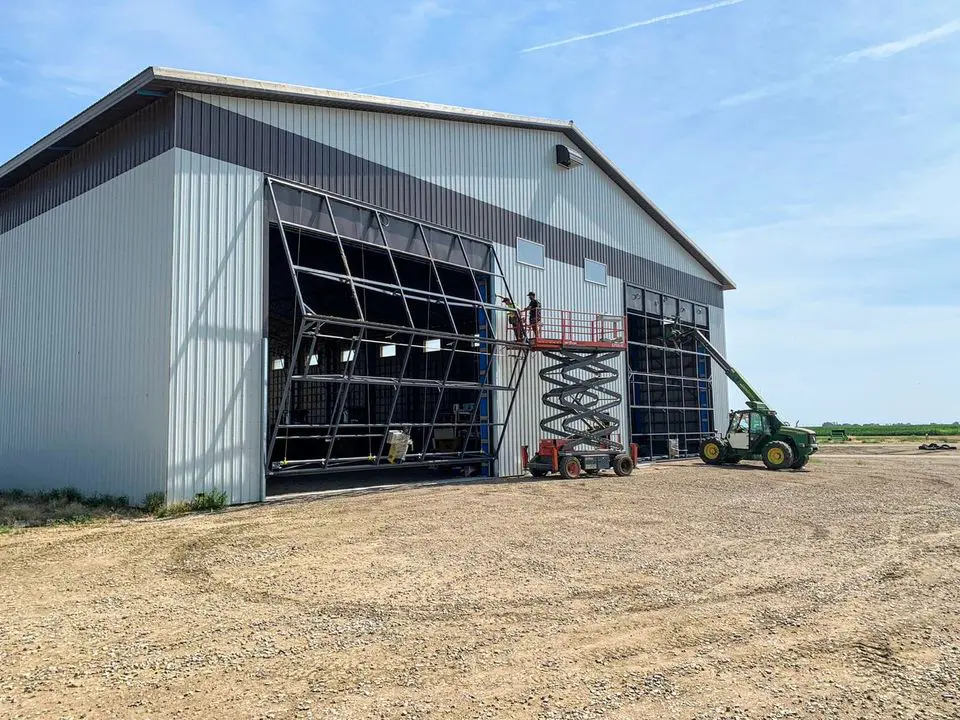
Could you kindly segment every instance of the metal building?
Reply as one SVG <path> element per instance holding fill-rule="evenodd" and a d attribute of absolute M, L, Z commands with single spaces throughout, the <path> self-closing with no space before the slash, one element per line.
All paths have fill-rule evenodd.
<path fill-rule="evenodd" d="M 499 295 L 509 295 L 522 308 L 528 290 L 536 291 L 546 313 L 626 315 L 628 350 L 616 360 L 623 400 L 615 413 L 643 457 L 664 457 L 671 437 L 686 451 L 727 417 L 726 380 L 712 378 L 709 359 L 694 347 L 664 348 L 662 318 L 698 325 L 724 350 L 723 291 L 734 287 L 730 279 L 571 123 L 150 67 L 0 168 L 0 487 L 35 489 L 74 486 L 84 492 L 128 495 L 134 502 L 155 491 L 174 502 L 214 488 L 224 490 L 233 504 L 264 499 L 270 478 L 296 472 L 324 473 L 389 468 L 388 431 L 406 426 L 413 441 L 404 467 L 447 467 L 476 461 L 497 475 L 519 475 L 521 445 L 536 442 L 543 410 L 542 358 L 513 344 Z"/>

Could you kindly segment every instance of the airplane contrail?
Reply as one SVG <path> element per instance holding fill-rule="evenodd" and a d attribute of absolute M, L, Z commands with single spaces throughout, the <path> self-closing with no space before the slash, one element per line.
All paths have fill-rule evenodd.
<path fill-rule="evenodd" d="M 516 54 L 526 54 L 606 36 L 693 15 L 740 4 L 747 0 L 723 0 L 710 4 L 675 12 L 601 31 L 572 37 L 526 48 L 516 51 Z M 481 65 L 481 61 L 455 65 L 358 87 L 351 91 L 358 92 L 431 76 L 452 70 Z"/>
<path fill-rule="evenodd" d="M 726 97 L 719 102 L 719 107 L 733 107 L 758 101 L 787 92 L 806 83 L 812 82 L 829 73 L 840 70 L 865 60 L 882 61 L 899 54 L 949 37 L 960 32 L 960 19 L 957 19 L 928 31 L 908 36 L 898 40 L 863 48 L 832 59 L 800 76 L 761 86 L 748 91 Z"/>
<path fill-rule="evenodd" d="M 723 0 L 711 4 L 667 14 L 605 30 L 564 39 L 530 47 L 519 51 L 521 53 L 529 53 L 619 33 L 637 28 L 651 25 L 743 3 L 747 0 Z"/>

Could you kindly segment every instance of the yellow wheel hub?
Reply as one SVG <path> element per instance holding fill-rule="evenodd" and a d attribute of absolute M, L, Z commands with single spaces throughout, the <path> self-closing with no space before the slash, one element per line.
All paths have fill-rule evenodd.
<path fill-rule="evenodd" d="M 707 445 L 704 449 L 704 454 L 707 458 L 712 460 L 717 458 L 720 454 L 720 450 L 718 446 L 712 443 Z"/>
<path fill-rule="evenodd" d="M 784 460 L 784 454 L 781 448 L 771 448 L 768 452 L 767 456 L 769 461 L 774 464 L 780 465 Z"/>

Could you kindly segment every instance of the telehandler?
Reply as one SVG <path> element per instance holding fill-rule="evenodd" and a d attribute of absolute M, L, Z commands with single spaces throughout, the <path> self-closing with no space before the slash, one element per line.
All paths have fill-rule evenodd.
<path fill-rule="evenodd" d="M 702 461 L 711 465 L 734 464 L 744 460 L 761 460 L 769 470 L 796 469 L 803 468 L 818 448 L 815 432 L 805 428 L 788 426 L 779 420 L 776 412 L 769 407 L 758 393 L 722 355 L 697 328 L 682 328 L 677 322 L 667 322 L 664 335 L 668 342 L 677 346 L 692 335 L 747 399 L 746 405 L 750 409 L 731 412 L 729 425 L 725 435 L 704 439 L 699 446 L 699 455 Z"/>

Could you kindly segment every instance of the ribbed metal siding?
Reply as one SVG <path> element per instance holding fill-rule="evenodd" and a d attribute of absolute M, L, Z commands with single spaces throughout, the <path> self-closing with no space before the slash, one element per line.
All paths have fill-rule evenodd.
<path fill-rule="evenodd" d="M 86 494 L 101 493 L 124 495 L 139 503 L 148 492 L 163 491 L 166 467 L 168 363 L 162 350 L 169 342 L 173 153 L 167 152 L 0 235 L 0 487 L 34 490 L 73 486 Z"/>
<path fill-rule="evenodd" d="M 571 144 L 567 137 L 559 133 L 391 114 L 366 112 L 188 93 L 188 96 L 333 147 L 552 226 L 637 255 L 706 280 L 717 281 L 588 158 L 580 169 L 564 170 L 555 164 L 555 144 Z M 362 197 L 365 177 L 347 172 L 357 187 L 338 190 L 355 197 Z M 667 278 L 635 278 L 640 285 L 660 288 Z M 497 228 L 479 228 L 473 233 L 492 238 L 498 237 Z M 385 198 L 370 201 L 391 207 L 402 198 Z M 419 202 L 437 207 L 439 198 L 422 197 Z M 623 278 L 626 268 L 611 266 L 611 273 Z M 663 290 L 690 297 L 683 287 Z M 469 209 L 465 207 L 450 209 L 454 215 Z M 435 222 L 450 226 L 442 217 Z"/>
<path fill-rule="evenodd" d="M 562 308 L 568 310 L 617 314 L 624 313 L 623 284 L 615 278 L 609 278 L 607 287 L 585 283 L 583 269 L 548 260 L 544 270 L 516 263 L 516 248 L 498 246 L 497 251 L 504 266 L 504 273 L 516 303 L 521 306 L 526 305 L 526 292 L 535 291 L 544 308 Z M 535 448 L 539 437 L 544 435 L 538 424 L 545 415 L 541 395 L 551 387 L 540 379 L 538 372 L 550 363 L 541 353 L 531 353 L 506 431 L 496 469 L 501 476 L 515 476 L 521 474 L 520 454 L 522 445 L 527 444 Z M 614 364 L 621 377 L 615 389 L 625 397 L 618 414 L 621 424 L 622 438 L 629 438 L 626 390 L 626 356 L 622 353 Z M 497 361 L 502 380 L 516 359 L 508 353 Z M 497 422 L 502 422 L 508 409 L 505 396 L 495 404 L 494 417 Z M 506 333 L 505 319 L 501 316 L 499 333 Z"/>
<path fill-rule="evenodd" d="M 714 366 L 712 381 L 714 410 L 715 428 L 724 432 L 728 424 L 729 406 L 728 381 L 724 375 Z M 725 357 L 726 355 L 724 311 L 718 307 L 708 306 L 710 333 L 710 340 Z"/>
<path fill-rule="evenodd" d="M 262 415 L 263 382 L 262 361 L 263 178 L 260 173 L 176 149 L 175 215 L 172 281 L 172 334 L 170 340 L 169 465 L 168 500 L 188 500 L 197 493 L 217 489 L 227 493 L 231 504 L 263 500 L 261 451 L 263 440 Z"/>
<path fill-rule="evenodd" d="M 5 232 L 165 152 L 173 147 L 173 122 L 174 98 L 170 97 L 156 102 L 111 127 L 95 138 L 29 177 L 0 196 L 0 233 Z"/>

